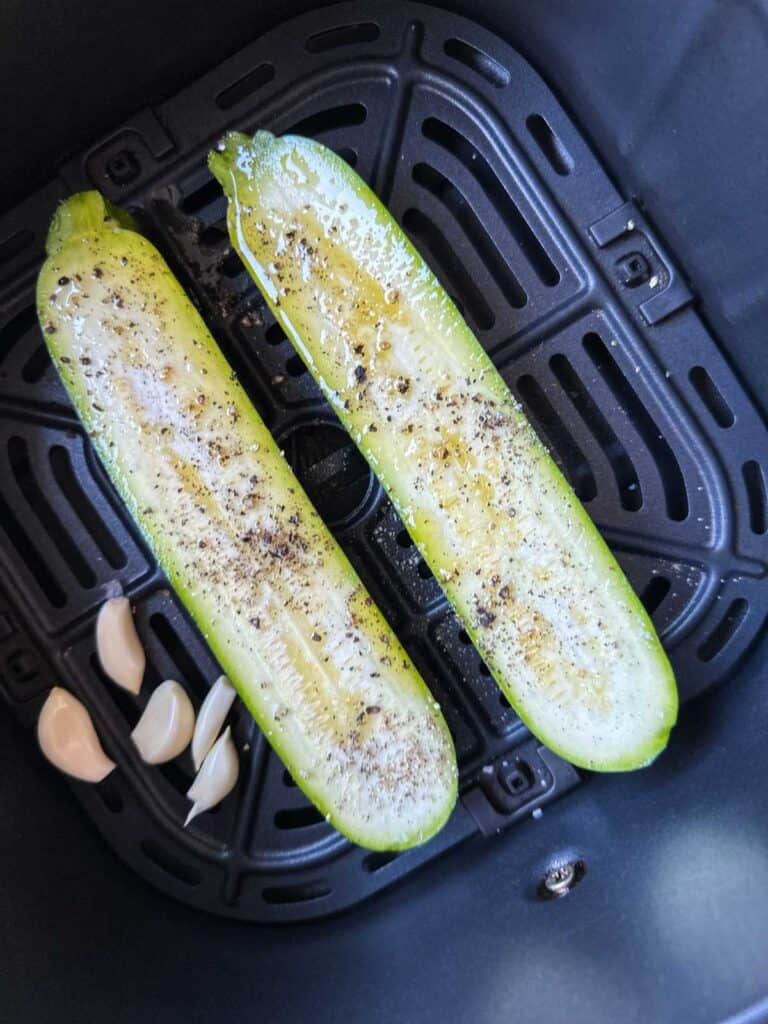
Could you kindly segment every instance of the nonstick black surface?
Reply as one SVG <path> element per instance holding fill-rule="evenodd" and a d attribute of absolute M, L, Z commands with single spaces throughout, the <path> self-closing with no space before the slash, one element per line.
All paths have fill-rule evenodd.
<path fill-rule="evenodd" d="M 311 1012 L 316 1019 L 430 1019 L 564 1019 L 615 1020 L 717 1020 L 764 994 L 765 917 L 756 880 L 765 870 L 763 707 L 756 654 L 743 678 L 691 707 L 664 763 L 632 780 L 599 779 L 569 799 L 562 813 L 525 826 L 496 846 L 471 847 L 445 863 L 346 920 L 293 933 L 253 932 L 207 921 L 166 903 L 131 879 L 84 829 L 59 781 L 50 776 L 5 719 L 3 800 L 7 800 L 8 827 L 2 846 L 3 986 L 9 1020 L 40 1020 L 57 1006 L 65 1019 L 150 1019 L 160 1009 L 194 1020 L 237 1019 L 250 1011 L 269 1021 Z M 761 166 L 760 144 L 745 122 L 760 85 L 746 71 L 765 57 L 758 32 L 748 30 L 756 9 L 737 5 L 742 32 L 721 34 L 713 68 L 714 6 L 698 4 L 688 56 L 698 74 L 678 81 L 671 125 L 627 102 L 659 84 L 647 71 L 662 42 L 693 28 L 691 6 L 680 9 L 677 33 L 651 9 L 616 3 L 606 24 L 558 4 L 508 5 L 510 39 L 526 25 L 526 42 L 589 132 L 605 134 L 609 158 L 625 138 L 643 139 L 624 189 L 641 177 L 658 223 L 686 188 L 685 233 L 675 253 L 693 273 L 702 245 L 716 225 L 721 276 L 706 293 L 710 309 L 729 308 L 743 345 L 730 351 L 735 362 L 752 367 L 751 384 L 758 393 L 765 382 L 764 364 L 749 343 L 749 326 L 761 299 L 751 282 L 762 264 L 749 175 Z M 550 858 L 573 846 L 589 860 L 585 882 L 567 899 L 544 905 L 531 902 L 531 885 Z M 224 25 L 235 7 L 207 13 L 206 29 L 185 18 L 184 35 L 203 48 L 219 15 Z M 130 82 L 131 54 L 116 48 L 109 72 Z M 40 29 L 27 23 L 13 45 L 40 46 Z M 717 173 L 709 153 L 713 115 L 719 140 Z M 71 77 L 60 76 L 62 97 L 85 66 L 73 60 Z M 145 32 L 143 69 L 162 64 L 160 49 L 148 55 Z M 728 156 L 749 149 L 750 161 L 742 174 Z M 705 188 L 730 168 L 726 188 Z M 68 907 L 76 906 L 79 920 L 65 920 Z M 619 177 L 628 157 L 611 164 Z M 84 38 L 100 31 L 90 20 Z M 615 64 L 607 90 L 604 74 Z"/>

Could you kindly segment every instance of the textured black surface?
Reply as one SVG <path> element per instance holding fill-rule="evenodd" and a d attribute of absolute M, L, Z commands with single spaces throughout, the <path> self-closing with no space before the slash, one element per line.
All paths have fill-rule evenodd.
<path fill-rule="evenodd" d="M 204 166 L 205 150 L 226 125 L 311 133 L 341 152 L 379 192 L 428 258 L 524 404 L 649 607 L 675 664 L 683 697 L 690 697 L 730 672 L 749 647 L 766 614 L 764 431 L 758 417 L 690 305 L 690 293 L 641 212 L 619 196 L 539 77 L 510 49 L 476 26 L 420 6 L 351 5 L 312 15 L 270 33 L 167 103 L 146 111 L 63 167 L 59 181 L 5 216 L 1 237 L 32 237 L 4 264 L 1 395 L 5 543 L 0 549 L 6 583 L 33 639 L 11 632 L 5 640 L 5 691 L 22 720 L 31 721 L 52 675 L 30 652 L 42 641 L 55 674 L 84 697 L 122 770 L 104 788 L 75 787 L 90 814 L 121 855 L 158 886 L 197 905 L 245 918 L 284 920 L 327 914 L 371 894 L 471 833 L 476 822 L 460 807 L 449 828 L 429 846 L 391 859 L 371 856 L 337 836 L 305 801 L 244 714 L 235 722 L 246 768 L 237 794 L 187 834 L 181 830 L 192 767 L 185 761 L 161 771 L 139 765 L 126 736 L 154 684 L 170 675 L 182 678 L 198 702 L 219 670 L 146 552 L 91 454 L 48 362 L 30 307 L 38 247 L 57 194 L 94 185 L 135 210 L 195 296 L 257 405 L 443 705 L 457 743 L 465 801 L 485 830 L 501 826 L 574 784 L 571 770 L 547 753 L 548 771 L 537 775 L 538 753 L 529 754 L 534 786 L 505 819 L 481 793 L 482 768 L 522 750 L 527 734 L 496 688 L 397 519 L 234 257 L 223 226 L 224 201 Z M 117 577 L 138 605 L 137 622 L 151 659 L 148 684 L 139 703 L 118 695 L 95 671 L 91 626 L 106 582 Z"/>

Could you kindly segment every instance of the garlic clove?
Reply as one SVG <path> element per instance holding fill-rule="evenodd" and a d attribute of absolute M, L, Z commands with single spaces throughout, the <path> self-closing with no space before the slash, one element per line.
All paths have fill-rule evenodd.
<path fill-rule="evenodd" d="M 187 794 L 188 799 L 193 800 L 193 805 L 184 823 L 184 828 L 198 815 L 217 805 L 229 794 L 236 784 L 239 774 L 239 758 L 234 744 L 231 738 L 231 729 L 227 727 L 206 757 L 201 768 Z"/>
<path fill-rule="evenodd" d="M 172 760 L 186 748 L 192 737 L 195 724 L 194 709 L 184 688 L 177 681 L 167 680 L 159 685 L 152 694 L 137 725 L 132 732 L 131 737 L 143 760 L 150 764 L 160 764 Z"/>
<path fill-rule="evenodd" d="M 86 782 L 97 783 L 102 781 L 116 766 L 103 750 L 89 713 L 83 704 L 72 694 L 64 688 L 54 687 L 50 692 L 41 710 L 37 725 L 37 738 L 42 752 L 53 765 L 66 774 Z"/>
<path fill-rule="evenodd" d="M 98 614 L 96 626 L 96 644 L 99 660 L 104 671 L 116 684 L 137 695 L 141 688 L 146 662 L 145 654 L 136 630 L 129 600 L 124 596 L 110 598 L 104 602 Z"/>
<path fill-rule="evenodd" d="M 236 692 L 225 675 L 221 675 L 208 692 L 198 714 L 192 741 L 192 757 L 195 771 L 198 771 L 219 734 L 235 698 Z"/>

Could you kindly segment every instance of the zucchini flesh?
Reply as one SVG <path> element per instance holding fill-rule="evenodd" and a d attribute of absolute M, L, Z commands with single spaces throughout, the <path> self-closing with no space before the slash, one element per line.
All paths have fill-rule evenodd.
<path fill-rule="evenodd" d="M 387 490 L 410 533 L 512 705 L 534 733 L 568 761 L 597 770 L 626 770 L 648 764 L 665 746 L 677 713 L 677 691 L 672 671 L 648 617 L 608 549 L 487 356 L 432 273 L 378 199 L 348 165 L 324 146 L 304 138 L 258 132 L 253 138 L 231 132 L 208 159 L 229 200 L 228 222 L 231 239 L 274 313 L 345 426 Z"/>
<path fill-rule="evenodd" d="M 104 464 L 162 567 L 229 677 L 299 786 L 342 833 L 372 849 L 399 849 L 425 841 L 443 825 L 456 801 L 456 765 L 452 742 L 439 708 L 396 638 L 310 502 L 189 299 L 155 248 L 96 192 L 75 195 L 58 210 L 49 235 L 48 256 L 38 279 L 38 312 L 44 336 L 66 388 Z"/>

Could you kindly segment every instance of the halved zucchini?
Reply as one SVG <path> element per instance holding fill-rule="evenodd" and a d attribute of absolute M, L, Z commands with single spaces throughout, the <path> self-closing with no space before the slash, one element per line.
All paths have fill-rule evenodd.
<path fill-rule="evenodd" d="M 648 764 L 665 746 L 678 709 L 674 676 L 648 617 L 596 529 L 535 434 L 495 368 L 432 273 L 378 199 L 348 165 L 324 146 L 304 138 L 259 132 L 253 137 L 230 133 L 208 160 L 229 199 L 228 220 L 231 239 L 274 313 L 393 500 L 407 528 L 511 703 L 536 735 L 567 760 L 595 770 L 625 770 Z"/>
<path fill-rule="evenodd" d="M 200 317 L 156 249 L 95 191 L 71 197 L 56 213 L 48 239 L 48 257 L 38 279 L 38 311 L 45 338 L 68 392 L 107 470 L 167 575 L 228 675 L 299 786 L 343 834 L 373 849 L 398 849 L 425 841 L 442 826 L 456 802 L 456 759 L 444 719 L 415 668 L 308 499 Z"/>

